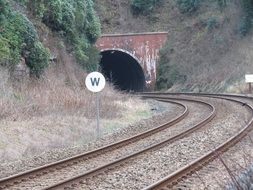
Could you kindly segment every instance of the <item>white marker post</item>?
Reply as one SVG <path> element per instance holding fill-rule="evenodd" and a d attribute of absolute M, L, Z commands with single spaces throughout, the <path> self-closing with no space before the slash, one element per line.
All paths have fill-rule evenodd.
<path fill-rule="evenodd" d="M 104 89 L 105 85 L 105 78 L 101 73 L 97 72 L 91 72 L 86 78 L 85 82 L 86 86 L 91 92 L 96 93 L 96 101 L 97 123 L 96 132 L 97 130 L 97 139 L 101 138 L 100 137 L 100 133 L 99 120 L 100 119 L 99 112 L 100 108 L 99 107 L 99 100 L 100 102 L 99 94 L 98 92 L 102 91 Z"/>
<path fill-rule="evenodd" d="M 247 74 L 246 73 L 245 78 L 246 83 L 249 83 L 249 92 L 251 95 L 252 91 L 252 87 L 251 84 L 253 81 L 253 74 Z"/>

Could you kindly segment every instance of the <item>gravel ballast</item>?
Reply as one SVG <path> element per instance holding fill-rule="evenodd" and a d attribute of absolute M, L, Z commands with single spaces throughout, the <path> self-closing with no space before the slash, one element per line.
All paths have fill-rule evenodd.
<path fill-rule="evenodd" d="M 241 141 L 224 153 L 217 159 L 212 162 L 198 172 L 198 175 L 194 174 L 188 179 L 179 184 L 185 184 L 189 190 L 191 189 L 206 190 L 204 189 L 213 190 L 219 189 L 236 190 L 239 188 L 247 190 L 252 188 L 252 177 L 253 171 L 252 173 L 253 153 L 253 132 L 251 132 L 246 136 Z M 246 99 L 236 98 L 249 104 L 249 105 L 253 105 L 252 101 Z"/>
<path fill-rule="evenodd" d="M 178 134 L 183 131 L 187 130 L 192 125 L 198 123 L 210 114 L 211 110 L 207 105 L 203 105 L 198 103 L 181 102 L 188 106 L 190 110 L 187 121 L 184 120 L 170 128 L 146 138 L 132 144 L 123 147 L 98 156 L 68 167 L 56 171 L 46 175 L 44 175 L 33 180 L 25 182 L 21 184 L 17 185 L 17 190 L 19 186 L 26 187 L 33 187 L 33 189 L 40 189 L 59 182 L 61 181 L 83 173 L 84 172 L 106 164 L 110 162 L 143 149 L 156 143 L 160 142 Z M 11 188 L 15 188 L 15 186 Z"/>
<path fill-rule="evenodd" d="M 162 103 L 157 101 L 151 100 L 147 100 L 148 104 L 150 105 L 150 109 L 152 113 L 151 117 L 128 125 L 118 129 L 109 133 L 104 133 L 103 137 L 98 141 L 94 141 L 89 143 L 85 142 L 77 146 L 62 148 L 51 146 L 43 148 L 46 149 L 42 153 L 31 156 L 25 156 L 20 159 L 8 162 L 8 159 L 4 162 L 4 157 L 1 157 L 3 160 L 0 166 L 0 178 L 6 177 L 14 174 L 47 164 L 53 162 L 91 150 L 111 143 L 122 139 L 127 138 L 162 124 L 174 118 L 182 112 L 182 108 L 173 104 L 166 103 Z M 6 151 L 5 147 L 1 147 L 1 141 L 0 143 L 0 151 Z M 14 134 L 13 134 L 15 139 L 15 132 Z M 15 146 L 15 143 L 12 144 Z"/>
<path fill-rule="evenodd" d="M 245 124 L 245 120 L 242 118 L 249 119 L 250 115 L 247 109 L 237 104 L 221 100 L 215 100 L 215 104 L 218 112 L 217 117 L 204 129 L 194 133 L 188 137 L 171 144 L 158 150 L 143 154 L 130 161 L 122 167 L 114 169 L 108 173 L 100 175 L 86 181 L 86 184 L 80 187 L 84 189 L 96 189 L 100 190 L 108 188 L 111 189 L 141 189 L 155 182 L 196 159 L 209 151 L 209 150 L 225 141 L 238 131 L 243 128 Z"/>

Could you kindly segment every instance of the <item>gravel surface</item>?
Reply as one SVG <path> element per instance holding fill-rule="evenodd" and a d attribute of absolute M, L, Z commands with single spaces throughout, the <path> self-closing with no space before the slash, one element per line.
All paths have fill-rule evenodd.
<path fill-rule="evenodd" d="M 101 174 L 90 179 L 87 179 L 85 184 L 80 187 L 83 189 L 94 189 L 98 190 L 107 189 L 141 189 L 166 176 L 176 170 L 186 165 L 209 151 L 209 150 L 225 141 L 238 131 L 245 125 L 245 121 L 249 119 L 250 115 L 247 109 L 234 103 L 221 100 L 215 100 L 214 103 L 217 109 L 218 115 L 211 123 L 207 125 L 208 127 L 193 134 L 181 140 L 175 142 L 167 146 L 151 152 L 143 154 L 128 162 L 122 167 L 111 170 L 110 173 Z"/>
<path fill-rule="evenodd" d="M 85 184 L 76 189 L 108 189 L 112 190 L 117 189 L 141 189 L 168 175 L 170 173 L 184 166 L 223 142 L 232 136 L 244 126 L 250 117 L 250 115 L 246 108 L 238 104 L 221 100 L 210 100 L 210 103 L 214 104 L 218 113 L 215 119 L 204 128 L 194 133 L 189 136 L 159 149 L 140 155 L 124 164 L 124 166 L 114 168 L 108 173 L 102 174 L 86 179 Z M 232 178 L 226 175 L 227 171 L 218 159 L 213 162 L 213 163 L 193 176 L 193 178 L 187 179 L 187 188 L 192 189 L 221 189 L 225 188 L 224 184 L 217 180 L 227 181 Z M 248 137 L 246 148 L 244 143 L 240 146 L 241 142 L 232 149 L 238 149 L 236 156 L 231 159 L 231 154 L 224 155 L 223 159 L 225 159 L 229 166 L 235 170 L 242 167 L 245 162 L 245 156 L 240 156 L 246 153 L 252 155 L 253 159 L 252 141 Z M 74 168 L 78 171 L 82 170 L 82 172 L 91 168 L 96 167 L 96 163 L 103 164 L 103 160 L 109 161 L 108 158 L 114 159 L 120 157 L 124 154 L 129 154 L 138 147 L 141 148 L 145 146 L 146 141 L 140 141 L 137 147 L 129 145 L 120 151 L 116 150 L 114 156 L 109 155 L 96 158 L 91 162 L 82 165 L 78 165 L 78 168 Z M 99 142 L 90 144 L 81 150 L 90 150 L 115 140 L 111 138 L 120 139 L 133 135 L 137 130 L 137 134 L 141 130 L 147 130 L 148 126 L 138 129 L 130 125 L 128 130 L 121 130 L 104 138 Z M 192 114 L 191 109 L 188 116 L 190 124 L 185 121 L 185 125 L 173 127 L 161 136 L 163 138 L 167 137 L 180 130 L 189 128 L 192 124 L 199 122 L 207 113 L 203 114 L 203 111 L 196 109 Z M 155 122 L 158 122 L 166 118 L 166 114 L 161 114 Z M 72 176 L 71 171 L 73 168 L 65 171 L 63 177 L 68 176 Z M 59 156 L 65 155 L 70 150 L 63 150 L 61 153 L 59 150 Z M 156 142 L 156 138 L 150 138 L 147 144 Z M 46 180 L 48 185 L 49 179 L 55 177 L 52 175 L 42 179 Z M 33 187 L 33 183 L 28 183 L 23 187 Z M 50 160 L 55 152 L 49 154 Z M 70 151 L 76 150 L 80 150 L 80 146 Z M 235 158 L 240 160 L 240 162 L 235 162 Z M 38 190 L 44 185 L 38 186 Z M 173 110 L 170 110 L 172 117 Z M 39 157 L 44 161 L 44 157 Z M 60 157 L 56 156 L 56 160 Z M 210 177 L 214 175 L 216 177 Z M 149 123 L 148 119 L 146 122 Z M 55 183 L 55 181 L 50 182 Z"/>
<path fill-rule="evenodd" d="M 151 118 L 143 120 L 137 123 L 131 124 L 125 127 L 112 132 L 112 134 L 107 134 L 99 141 L 92 142 L 84 145 L 70 148 L 60 148 L 62 149 L 56 148 L 43 152 L 40 154 L 35 156 L 22 159 L 18 161 L 7 163 L 0 163 L 0 178 L 5 177 L 43 165 L 63 159 L 72 156 L 103 146 L 122 139 L 130 137 L 139 133 L 147 130 L 171 120 L 181 113 L 183 110 L 182 108 L 173 104 L 164 103 L 151 100 L 147 100 L 153 113 Z"/>
<path fill-rule="evenodd" d="M 194 189 L 203 190 L 208 189 L 212 190 L 221 189 L 237 190 L 236 185 L 233 181 L 228 171 L 232 172 L 232 177 L 236 179 L 239 184 L 243 185 L 242 187 L 246 185 L 245 183 L 240 183 L 247 179 L 247 170 L 252 166 L 253 160 L 253 141 L 249 137 L 250 135 L 253 140 L 253 133 L 251 132 L 246 138 L 228 151 L 219 158 L 212 162 L 206 167 L 202 169 L 198 172 L 199 176 L 194 175 L 187 180 L 191 183 L 184 182 L 189 189 Z M 221 162 L 220 158 L 223 160 L 227 167 Z M 247 190 L 251 188 L 241 188 L 244 190 Z M 252 184 L 252 180 L 248 185 Z"/>
<path fill-rule="evenodd" d="M 250 132 L 244 139 L 233 147 L 229 149 L 226 153 L 222 154 L 220 158 L 215 160 L 199 171 L 197 176 L 196 173 L 186 181 L 183 181 L 181 185 L 186 185 L 188 189 L 207 190 L 205 189 L 215 190 L 220 189 L 237 190 L 238 183 L 243 190 L 248 190 L 252 188 L 252 177 L 253 171 L 252 173 L 253 153 L 253 132 Z M 247 104 L 253 105 L 253 102 L 250 100 L 240 99 L 238 100 L 244 100 Z M 236 179 L 237 183 L 233 182 L 232 178 Z M 224 160 L 222 163 L 220 159 Z M 226 163 L 226 168 L 225 166 L 223 163 Z M 231 172 L 232 176 L 229 174 Z M 175 189 L 179 187 L 178 185 Z"/>
<path fill-rule="evenodd" d="M 190 111 L 188 118 L 175 125 L 172 127 L 137 142 L 109 152 L 91 159 L 86 160 L 72 166 L 58 170 L 49 174 L 36 178 L 36 180 L 28 181 L 11 188 L 14 189 L 18 189 L 22 186 L 23 187 L 33 187 L 33 189 L 39 189 L 61 181 L 61 180 L 70 178 L 77 175 L 84 173 L 84 172 L 106 164 L 110 162 L 123 157 L 130 154 L 149 146 L 167 139 L 179 133 L 188 129 L 194 124 L 198 123 L 209 115 L 211 111 L 209 106 L 196 103 L 190 103 L 186 101 L 182 101 L 182 103 L 186 104 Z"/>

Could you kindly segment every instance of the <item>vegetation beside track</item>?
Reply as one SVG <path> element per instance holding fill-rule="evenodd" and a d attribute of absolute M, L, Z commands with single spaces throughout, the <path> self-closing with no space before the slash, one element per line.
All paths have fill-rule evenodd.
<path fill-rule="evenodd" d="M 73 52 L 78 63 L 86 70 L 95 70 L 97 67 L 99 57 L 99 53 L 93 45 L 101 33 L 100 26 L 100 22 L 93 7 L 93 0 L 80 0 L 76 1 L 62 0 L 53 1 L 27 0 L 20 0 L 12 1 L 0 0 L 0 7 L 1 11 L 0 20 L 1 25 L 0 30 L 0 64 L 5 66 L 12 67 L 12 65 L 17 65 L 20 61 L 21 57 L 25 58 L 26 63 L 30 69 L 31 73 L 38 77 L 42 74 L 44 70 L 49 64 L 49 57 L 50 59 L 49 49 L 46 49 L 41 42 L 45 39 L 39 39 L 40 28 L 47 27 L 56 35 L 62 38 L 65 44 L 69 46 L 68 51 Z"/>

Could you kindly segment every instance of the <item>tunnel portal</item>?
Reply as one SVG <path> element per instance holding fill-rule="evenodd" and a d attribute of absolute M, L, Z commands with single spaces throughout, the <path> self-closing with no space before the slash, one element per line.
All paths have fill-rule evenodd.
<path fill-rule="evenodd" d="M 132 56 L 129 54 L 119 50 L 107 50 L 101 52 L 101 57 L 100 66 L 102 70 L 103 75 L 104 74 L 108 81 L 112 83 L 117 89 L 130 92 L 130 91 L 139 92 L 143 91 L 145 88 L 145 80 L 144 73 L 140 65 L 136 59 Z"/>

